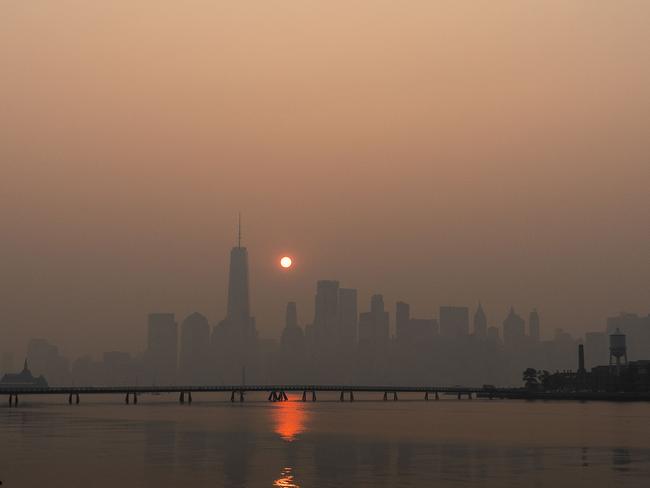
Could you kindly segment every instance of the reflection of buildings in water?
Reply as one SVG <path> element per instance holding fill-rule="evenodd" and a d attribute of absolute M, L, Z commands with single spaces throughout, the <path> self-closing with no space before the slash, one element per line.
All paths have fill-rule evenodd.
<path fill-rule="evenodd" d="M 277 487 L 292 488 L 299 488 L 300 486 L 294 478 L 293 471 L 291 467 L 283 468 L 279 479 L 275 480 L 273 486 Z"/>
<path fill-rule="evenodd" d="M 589 466 L 588 457 L 588 447 L 582 447 L 581 452 L 581 462 L 583 467 L 587 467 Z"/>
<path fill-rule="evenodd" d="M 632 461 L 630 453 L 628 449 L 622 448 L 613 448 L 612 451 L 612 469 L 616 471 L 626 471 L 630 469 L 629 465 Z"/>
<path fill-rule="evenodd" d="M 305 431 L 308 413 L 305 407 L 302 403 L 295 401 L 275 402 L 272 415 L 275 423 L 275 432 L 284 440 L 288 442 L 294 441 L 298 435 Z"/>
<path fill-rule="evenodd" d="M 250 469 L 253 459 L 255 440 L 248 431 L 242 431 L 238 432 L 230 432 L 220 436 L 216 446 L 219 451 L 223 452 L 223 463 L 224 487 L 243 487 L 248 486 L 249 482 Z"/>
<path fill-rule="evenodd" d="M 134 483 L 135 485 L 156 486 L 164 485 L 166 481 L 173 478 L 177 467 L 176 458 L 176 436 L 177 426 L 175 422 L 165 421 L 149 421 L 144 424 L 143 435 L 144 433 L 144 463 L 147 468 L 140 473 L 145 477 L 142 481 L 132 476 L 129 481 Z"/>
<path fill-rule="evenodd" d="M 207 472 L 212 466 L 208 459 L 208 433 L 204 430 L 178 430 L 176 437 L 177 462 L 182 468 L 195 473 L 200 473 Z"/>
<path fill-rule="evenodd" d="M 313 459 L 315 470 L 314 474 L 315 486 L 356 486 L 351 480 L 357 479 L 359 466 L 363 466 L 363 459 L 360 459 L 360 454 L 364 453 L 364 447 L 359 445 L 355 438 L 342 437 L 338 436 L 334 437 L 324 435 L 319 437 L 313 445 Z"/>

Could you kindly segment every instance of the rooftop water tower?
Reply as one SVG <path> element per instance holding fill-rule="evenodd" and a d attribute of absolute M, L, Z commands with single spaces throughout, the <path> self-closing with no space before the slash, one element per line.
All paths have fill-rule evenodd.
<path fill-rule="evenodd" d="M 612 367 L 614 359 L 618 371 L 620 368 L 621 364 L 627 364 L 626 338 L 625 334 L 621 333 L 618 327 L 615 332 L 610 335 L 610 354 L 609 363 Z"/>

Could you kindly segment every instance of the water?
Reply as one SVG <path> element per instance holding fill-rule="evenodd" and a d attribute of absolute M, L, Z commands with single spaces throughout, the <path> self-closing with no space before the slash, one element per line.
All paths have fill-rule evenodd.
<path fill-rule="evenodd" d="M 339 403 L 336 396 L 321 395 L 316 403 L 294 401 L 268 404 L 262 396 L 249 398 L 244 404 L 232 404 L 220 395 L 194 395 L 193 405 L 179 405 L 175 396 L 141 396 L 138 405 L 124 405 L 119 397 L 81 397 L 81 405 L 67 405 L 66 398 L 47 399 L 22 396 L 19 408 L 0 407 L 0 479 L 5 487 L 110 487 L 118 486 L 151 487 L 328 487 L 529 486 L 645 486 L 650 475 L 650 405 L 642 403 L 602 403 L 501 401 L 444 399 L 426 402 L 418 398 L 405 396 L 398 401 L 376 401 L 381 395 L 360 396 L 354 403 Z"/>

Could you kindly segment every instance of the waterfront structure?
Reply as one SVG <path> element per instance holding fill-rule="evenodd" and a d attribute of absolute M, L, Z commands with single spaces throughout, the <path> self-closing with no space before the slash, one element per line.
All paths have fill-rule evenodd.
<path fill-rule="evenodd" d="M 43 375 L 36 377 L 33 376 L 29 368 L 27 359 L 25 358 L 23 370 L 18 373 L 5 373 L 0 381 L 0 388 L 18 387 L 22 388 L 29 387 L 45 388 L 49 386 Z"/>
<path fill-rule="evenodd" d="M 626 335 L 624 334 L 617 328 L 615 332 L 610 335 L 610 352 L 609 363 L 610 367 L 615 365 L 617 371 L 620 371 L 620 367 L 627 364 L 627 356 Z"/>
<path fill-rule="evenodd" d="M 35 375 L 46 374 L 50 384 L 58 385 L 68 383 L 69 379 L 69 364 L 68 359 L 61 355 L 57 346 L 42 338 L 36 338 L 29 341 L 27 347 L 27 358 Z"/>
<path fill-rule="evenodd" d="M 628 353 L 631 358 L 650 357 L 650 314 L 645 316 L 641 316 L 635 313 L 627 313 L 623 312 L 616 316 L 607 318 L 606 325 L 606 333 L 611 334 L 615 333 L 617 329 L 628 337 Z"/>

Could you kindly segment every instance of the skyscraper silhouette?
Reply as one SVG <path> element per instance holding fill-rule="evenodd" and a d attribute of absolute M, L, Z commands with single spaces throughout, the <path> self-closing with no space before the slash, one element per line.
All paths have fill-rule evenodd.
<path fill-rule="evenodd" d="M 250 314 L 249 277 L 248 253 L 246 248 L 241 245 L 241 218 L 239 218 L 238 227 L 237 245 L 231 249 L 228 285 L 227 315 L 214 329 L 212 335 L 212 348 L 219 375 L 222 381 L 233 382 L 241 379 L 242 372 L 245 368 L 249 375 L 254 376 L 256 369 L 257 347 L 257 334 L 255 326 L 255 320 Z"/>
<path fill-rule="evenodd" d="M 281 340 L 281 344 L 286 354 L 293 355 L 304 348 L 304 333 L 298 323 L 297 314 L 296 302 L 287 302 L 285 326 L 282 333 Z"/>
<path fill-rule="evenodd" d="M 385 309 L 382 295 L 376 294 L 371 297 L 370 311 L 361 313 L 359 317 L 359 347 L 358 351 L 359 371 L 362 381 L 378 382 L 386 379 L 388 361 L 387 357 L 390 339 L 389 334 L 389 314 Z"/>
<path fill-rule="evenodd" d="M 184 384 L 210 384 L 211 379 L 210 369 L 209 352 L 210 342 L 209 344 L 210 328 L 207 318 L 201 314 L 195 312 L 188 316 L 181 324 L 179 363 L 179 380 Z"/>
<path fill-rule="evenodd" d="M 508 315 L 503 323 L 503 340 L 506 347 L 513 348 L 521 348 L 525 337 L 525 321 L 514 311 L 514 307 L 511 307 Z"/>
<path fill-rule="evenodd" d="M 285 326 L 282 332 L 281 339 L 281 353 L 277 359 L 277 366 L 280 376 L 280 381 L 285 382 L 299 382 L 307 379 L 305 374 L 306 360 L 305 340 L 304 333 L 298 322 L 296 302 L 287 302 L 286 313 Z"/>
<path fill-rule="evenodd" d="M 481 303 L 479 301 L 478 307 L 475 313 L 473 321 L 474 327 L 474 335 L 478 338 L 482 339 L 486 338 L 487 334 L 487 321 L 486 316 L 482 307 Z"/>
<path fill-rule="evenodd" d="M 226 320 L 238 327 L 245 341 L 251 338 L 254 333 L 254 324 L 250 312 L 249 279 L 248 253 L 246 248 L 241 246 L 241 220 L 239 218 L 237 246 L 231 249 L 229 275 L 227 313 Z"/>
<path fill-rule="evenodd" d="M 316 343 L 321 347 L 332 348 L 336 345 L 336 341 L 338 330 L 338 313 L 339 281 L 321 280 L 317 282 L 317 292 L 315 298 L 314 332 Z"/>

